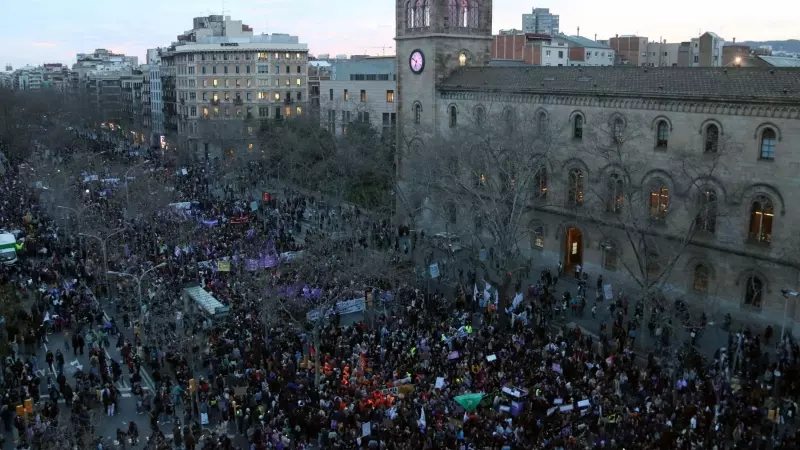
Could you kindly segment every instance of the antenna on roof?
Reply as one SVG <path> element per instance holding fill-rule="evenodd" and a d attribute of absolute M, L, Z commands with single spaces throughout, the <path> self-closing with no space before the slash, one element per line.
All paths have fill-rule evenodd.
<path fill-rule="evenodd" d="M 578 26 L 577 29 L 577 36 L 580 37 L 580 26 Z"/>

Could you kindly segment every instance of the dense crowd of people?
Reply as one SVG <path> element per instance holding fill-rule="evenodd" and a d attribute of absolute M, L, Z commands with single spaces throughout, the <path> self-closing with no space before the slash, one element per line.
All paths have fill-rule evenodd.
<path fill-rule="evenodd" d="M 113 227 L 127 229 L 106 262 L 96 248 L 63 232 L 32 188 L 8 175 L 1 184 L 0 218 L 5 229 L 21 230 L 25 242 L 17 264 L 0 267 L 5 303 L 26 305 L 5 319 L 5 346 L 0 391 L 5 437 L 22 448 L 110 448 L 114 446 L 201 449 L 518 449 L 734 449 L 799 448 L 793 424 L 800 381 L 800 347 L 786 336 L 773 347 L 747 327 L 731 329 L 728 345 L 707 359 L 689 342 L 669 342 L 668 329 L 658 330 L 661 344 L 673 350 L 666 358 L 633 350 L 637 332 L 660 311 L 644 309 L 644 302 L 621 295 L 606 306 L 599 292 L 594 304 L 614 310 L 612 329 L 594 338 L 579 327 L 562 326 L 561 316 L 584 314 L 588 282 L 579 283 L 579 295 L 559 294 L 566 283 L 546 271 L 519 294 L 512 307 L 514 321 L 504 319 L 472 270 L 466 279 L 467 290 L 396 280 L 388 266 L 383 280 L 354 275 L 346 280 L 305 271 L 299 253 L 323 242 L 332 259 L 365 248 L 404 254 L 397 233 L 388 223 L 351 208 L 336 208 L 317 199 L 287 191 L 255 206 L 238 188 L 226 187 L 222 196 L 214 193 L 216 170 L 211 162 L 161 170 L 151 174 L 174 186 L 179 208 L 169 205 L 131 218 L 111 192 L 85 197 Z M 93 427 L 92 414 L 114 415 L 121 399 L 114 385 L 122 377 L 129 377 L 141 421 L 120 427 L 116 436 L 104 440 Z M 331 301 L 363 298 L 370 288 L 374 299 L 366 311 L 303 321 L 306 312 Z M 223 315 L 185 308 L 184 287 L 197 284 L 229 309 Z M 138 274 L 153 269 L 141 299 L 136 284 L 123 279 L 106 282 L 105 265 L 112 271 Z M 88 353 L 90 364 L 69 380 L 64 374 L 65 356 Z M 70 344 L 37 360 L 38 348 L 54 333 L 65 333 Z M 109 360 L 102 349 L 117 344 L 122 360 Z"/>

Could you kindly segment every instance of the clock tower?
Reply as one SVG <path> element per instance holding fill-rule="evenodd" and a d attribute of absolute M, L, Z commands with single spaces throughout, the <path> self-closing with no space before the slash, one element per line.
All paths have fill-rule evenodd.
<path fill-rule="evenodd" d="M 436 85 L 461 66 L 487 66 L 491 57 L 492 31 L 492 0 L 396 0 L 396 12 L 397 104 L 397 150 L 402 155 L 410 141 L 420 139 L 424 141 L 438 129 L 437 123 L 447 119 L 438 112 Z M 402 178 L 402 158 L 397 163 Z"/>

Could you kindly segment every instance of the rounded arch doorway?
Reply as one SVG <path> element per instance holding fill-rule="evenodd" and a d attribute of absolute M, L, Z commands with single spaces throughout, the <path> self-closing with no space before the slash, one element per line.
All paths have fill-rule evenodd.
<path fill-rule="evenodd" d="M 576 266 L 583 266 L 584 238 L 583 233 L 579 227 L 566 227 L 563 239 L 564 243 L 563 250 L 563 261 L 564 271 L 567 273 L 573 272 Z"/>

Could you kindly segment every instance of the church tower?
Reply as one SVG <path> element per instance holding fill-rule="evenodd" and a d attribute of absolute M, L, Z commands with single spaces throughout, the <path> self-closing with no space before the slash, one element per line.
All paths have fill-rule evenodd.
<path fill-rule="evenodd" d="M 461 66 L 487 66 L 491 57 L 492 33 L 492 0 L 396 0 L 396 19 L 397 97 L 397 149 L 400 154 L 415 136 L 423 140 L 437 129 L 437 123 L 447 118 L 438 114 L 436 88 L 437 84 Z M 402 161 L 398 161 L 398 169 L 402 177 Z"/>

